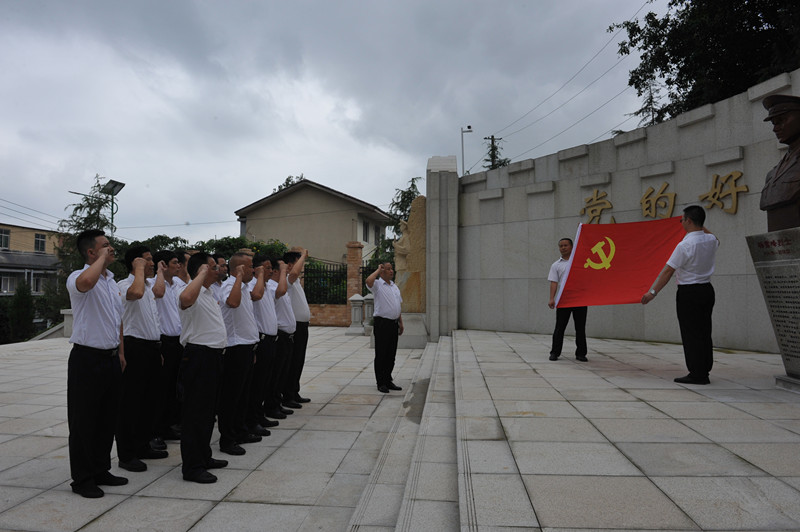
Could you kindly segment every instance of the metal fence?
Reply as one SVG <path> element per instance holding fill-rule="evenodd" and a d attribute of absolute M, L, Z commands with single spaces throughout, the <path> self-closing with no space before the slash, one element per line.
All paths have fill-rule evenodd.
<path fill-rule="evenodd" d="M 308 304 L 347 304 L 347 264 L 325 262 L 317 260 L 306 262 L 304 273 L 304 287 Z"/>

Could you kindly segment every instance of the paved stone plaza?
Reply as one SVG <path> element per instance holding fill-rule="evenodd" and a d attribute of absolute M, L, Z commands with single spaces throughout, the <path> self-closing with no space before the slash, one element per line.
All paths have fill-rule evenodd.
<path fill-rule="evenodd" d="M 717 352 L 710 386 L 677 385 L 671 379 L 686 373 L 679 345 L 590 339 L 588 364 L 565 357 L 555 362 L 548 361 L 549 336 L 462 330 L 420 350 L 400 350 L 395 381 L 405 389 L 385 396 L 375 389 L 368 337 L 346 336 L 344 328 L 312 328 L 302 393 L 313 399 L 259 443 L 246 445 L 247 454 L 240 457 L 214 454 L 231 462 L 214 485 L 199 485 L 181 481 L 178 444 L 170 442 L 168 460 L 148 461 L 147 473 L 130 473 L 113 466 L 112 473 L 130 478 L 128 486 L 105 488 L 105 498 L 86 500 L 70 492 L 66 416 L 66 363 L 70 347 L 65 338 L 0 346 L 0 530 L 49 531 L 162 531 L 427 530 L 800 530 L 800 395 L 775 388 L 774 376 L 784 372 L 778 354 Z"/>

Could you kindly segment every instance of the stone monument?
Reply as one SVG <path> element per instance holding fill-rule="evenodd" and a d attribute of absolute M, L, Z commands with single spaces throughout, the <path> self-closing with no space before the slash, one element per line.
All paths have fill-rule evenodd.
<path fill-rule="evenodd" d="M 776 382 L 778 386 L 800 392 L 800 123 L 800 97 L 784 95 L 770 95 L 763 100 L 763 105 L 769 113 L 765 119 L 773 124 L 773 130 L 779 142 L 788 145 L 787 151 L 777 165 L 767 174 L 760 201 L 760 208 L 767 213 L 768 233 L 747 236 L 748 246 L 765 300 L 784 364 L 786 376 L 776 376 Z"/>
<path fill-rule="evenodd" d="M 400 290 L 403 299 L 402 310 L 405 331 L 399 338 L 398 347 L 404 348 L 425 347 L 428 337 L 428 332 L 425 324 L 426 298 L 426 196 L 419 196 L 412 201 L 408 222 L 401 222 L 402 236 L 394 243 L 395 257 L 395 282 Z"/>

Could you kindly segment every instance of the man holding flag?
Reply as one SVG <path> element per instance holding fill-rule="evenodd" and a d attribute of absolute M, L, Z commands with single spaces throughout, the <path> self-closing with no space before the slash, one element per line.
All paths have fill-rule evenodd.
<path fill-rule="evenodd" d="M 705 213 L 701 206 L 687 206 L 680 221 L 686 233 L 683 239 L 676 247 L 651 289 L 640 298 L 643 305 L 652 301 L 675 273 L 678 286 L 676 301 L 677 313 L 686 362 L 689 374 L 684 377 L 674 378 L 675 383 L 709 385 L 709 373 L 713 365 L 712 320 L 712 312 L 715 301 L 715 292 L 709 280 L 714 271 L 716 251 L 719 245 L 718 239 L 704 227 Z"/>
<path fill-rule="evenodd" d="M 570 315 L 572 315 L 576 334 L 576 360 L 586 362 L 587 346 L 585 328 L 588 310 L 586 306 L 578 306 L 576 307 L 561 307 L 557 308 L 556 320 L 549 360 L 554 361 L 558 359 L 561 354 L 563 343 L 564 334 L 569 321 Z M 548 305 L 551 309 L 556 308 L 556 293 L 558 288 L 566 279 L 570 257 L 573 249 L 573 241 L 568 238 L 562 238 L 558 243 L 561 258 L 552 264 L 548 277 L 550 284 L 550 297 Z"/>

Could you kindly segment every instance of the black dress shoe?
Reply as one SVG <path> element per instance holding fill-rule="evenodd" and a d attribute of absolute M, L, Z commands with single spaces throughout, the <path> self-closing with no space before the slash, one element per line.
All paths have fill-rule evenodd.
<path fill-rule="evenodd" d="M 217 477 L 209 472 L 204 470 L 196 472 L 189 475 L 184 475 L 183 478 L 186 482 L 187 481 L 204 484 L 209 484 L 217 482 Z"/>
<path fill-rule="evenodd" d="M 268 436 L 272 433 L 271 432 L 259 424 L 254 426 L 248 427 L 248 431 L 252 434 L 263 437 Z"/>
<path fill-rule="evenodd" d="M 150 449 L 142 455 L 138 456 L 139 459 L 163 459 L 168 457 L 169 453 L 165 450 L 160 450 Z"/>
<path fill-rule="evenodd" d="M 147 470 L 147 465 L 139 459 L 133 459 L 129 461 L 119 461 L 119 467 L 122 469 L 133 472 L 143 472 Z"/>
<path fill-rule="evenodd" d="M 279 409 L 275 408 L 277 409 L 266 411 L 264 414 L 266 417 L 276 419 L 286 419 L 287 415 L 282 412 Z M 262 425 L 265 426 L 267 425 Z"/>
<path fill-rule="evenodd" d="M 576 356 L 576 360 L 583 362 L 589 361 L 588 360 L 586 356 L 585 356 Z"/>
<path fill-rule="evenodd" d="M 288 408 L 284 408 L 281 406 L 277 409 L 281 412 L 286 415 L 291 415 L 295 412 L 294 411 Z"/>
<path fill-rule="evenodd" d="M 284 400 L 282 403 L 283 406 L 288 408 L 295 409 L 301 409 L 302 405 L 292 400 Z"/>
<path fill-rule="evenodd" d="M 240 456 L 246 454 L 246 450 L 237 444 L 231 444 L 229 445 L 220 446 L 220 451 L 226 454 L 237 456 Z"/>
<path fill-rule="evenodd" d="M 387 386 L 383 385 L 380 385 L 377 387 L 378 391 L 379 391 L 383 393 L 389 393 L 389 389 Z"/>
<path fill-rule="evenodd" d="M 392 381 L 385 386 L 390 390 L 393 390 L 398 391 L 402 390 L 402 387 L 395 385 Z"/>
<path fill-rule="evenodd" d="M 103 472 L 105 473 L 95 476 L 95 482 L 98 486 L 100 485 L 115 486 L 119 486 L 128 484 L 128 479 L 124 477 L 116 476 L 108 472 Z"/>
<path fill-rule="evenodd" d="M 243 444 L 254 443 L 262 441 L 262 436 L 248 433 L 249 434 L 244 434 L 238 437 L 236 441 L 237 444 Z"/>
<path fill-rule="evenodd" d="M 275 427 L 279 425 L 279 422 L 274 420 L 267 419 L 267 418 L 262 416 L 258 424 L 265 428 L 270 428 Z"/>
<path fill-rule="evenodd" d="M 82 496 L 86 498 L 100 498 L 104 496 L 104 491 L 95 484 L 90 482 L 79 485 L 73 485 L 72 490 L 73 492 Z"/>
<path fill-rule="evenodd" d="M 162 439 L 165 440 L 180 440 L 180 432 L 179 432 L 173 428 L 170 428 L 169 430 L 162 435 Z"/>
<path fill-rule="evenodd" d="M 559 355 L 550 354 L 549 359 L 550 361 L 554 361 L 558 360 L 559 356 Z"/>
<path fill-rule="evenodd" d="M 164 440 L 160 437 L 156 437 L 151 440 L 149 444 L 150 444 L 151 449 L 158 450 L 165 450 L 167 449 L 167 445 Z"/>
<path fill-rule="evenodd" d="M 301 396 L 298 394 L 296 394 L 294 398 L 294 401 L 298 403 L 308 403 L 311 401 L 310 398 L 306 398 Z"/>
<path fill-rule="evenodd" d="M 708 377 L 702 378 L 697 378 L 690 376 L 692 375 L 688 375 L 684 377 L 679 377 L 674 379 L 674 382 L 679 383 L 685 384 L 706 385 L 711 383 Z"/>
<path fill-rule="evenodd" d="M 205 465 L 206 469 L 218 469 L 226 467 L 229 461 L 220 459 L 210 458 Z"/>

